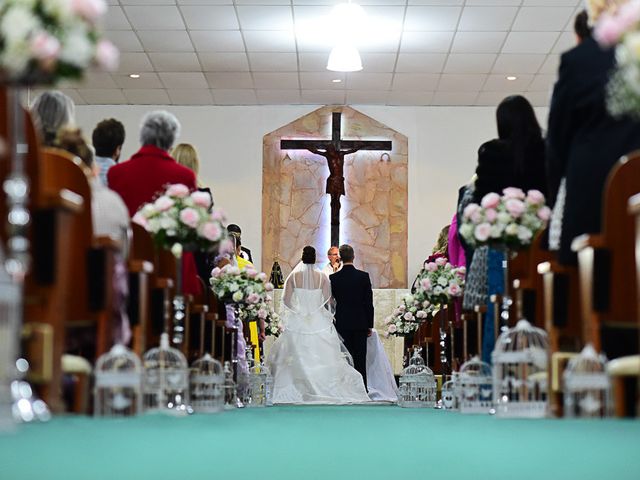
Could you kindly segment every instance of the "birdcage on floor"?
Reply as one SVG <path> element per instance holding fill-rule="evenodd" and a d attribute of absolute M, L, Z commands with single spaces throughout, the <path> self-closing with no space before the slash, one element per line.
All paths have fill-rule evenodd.
<path fill-rule="evenodd" d="M 188 404 L 188 368 L 186 359 L 180 351 L 169 346 L 168 334 L 162 333 L 160 346 L 152 349 L 145 353 L 143 357 L 144 374 L 143 379 L 143 406 L 145 411 L 167 411 L 178 414 L 190 413 L 191 408 Z"/>
<path fill-rule="evenodd" d="M 239 408 L 243 406 L 239 399 L 237 395 L 237 388 L 236 383 L 233 378 L 233 370 L 229 361 L 224 361 L 224 384 L 223 388 L 224 398 L 224 409 L 227 410 L 232 409 Z"/>
<path fill-rule="evenodd" d="M 11 279 L 4 267 L 4 254 L 0 249 L 0 431 L 13 429 L 15 425 L 12 409 L 13 398 L 11 386 L 17 377 L 17 371 L 15 366 L 17 358 L 19 337 L 18 331 L 21 321 L 21 290 Z"/>
<path fill-rule="evenodd" d="M 571 359 L 563 375 L 564 391 L 564 416 L 569 417 L 577 417 L 598 418 L 611 416 L 612 410 L 611 381 L 606 371 L 607 358 L 602 354 L 598 354 L 591 344 L 587 344 L 579 355 Z"/>
<path fill-rule="evenodd" d="M 443 409 L 448 410 L 458 410 L 458 404 L 457 400 L 456 393 L 457 388 L 455 384 L 455 380 L 452 379 L 447 381 L 442 385 L 441 394 L 441 404 Z"/>
<path fill-rule="evenodd" d="M 460 394 L 459 403 L 461 413 L 468 414 L 485 413 L 489 413 L 493 407 L 492 370 L 490 365 L 482 361 L 478 357 L 474 357 L 462 365 L 459 375 Z"/>
<path fill-rule="evenodd" d="M 141 361 L 135 353 L 121 344 L 115 344 L 110 351 L 97 358 L 95 369 L 94 404 L 94 416 L 129 416 L 138 414 L 142 412 L 142 368 Z"/>
<path fill-rule="evenodd" d="M 525 319 L 518 321 L 515 327 L 501 334 L 497 340 L 495 348 L 492 354 L 493 372 L 493 395 L 496 414 L 502 417 L 520 417 L 537 418 L 546 416 L 548 391 L 547 368 L 549 351 L 547 335 L 544 330 L 534 327 Z"/>
<path fill-rule="evenodd" d="M 399 406 L 407 408 L 431 408 L 435 407 L 436 399 L 436 384 L 434 374 L 425 364 L 421 354 L 422 347 L 414 347 L 414 352 L 410 360 L 409 365 L 404 369 L 400 378 L 399 397 Z"/>
<path fill-rule="evenodd" d="M 204 356 L 194 362 L 190 370 L 190 395 L 191 405 L 195 412 L 210 413 L 220 412 L 224 408 L 225 398 L 224 392 L 225 380 L 223 366 L 207 352 Z"/>

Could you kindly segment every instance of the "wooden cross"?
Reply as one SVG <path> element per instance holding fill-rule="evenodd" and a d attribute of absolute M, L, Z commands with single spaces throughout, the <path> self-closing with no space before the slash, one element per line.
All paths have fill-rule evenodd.
<path fill-rule="evenodd" d="M 341 140 L 341 112 L 332 112 L 332 140 L 307 139 L 303 140 L 281 140 L 281 150 L 288 150 L 303 149 L 318 155 L 324 156 L 327 160 L 330 173 L 326 183 L 326 193 L 331 196 L 331 246 L 339 246 L 340 208 L 340 196 L 345 195 L 344 178 L 344 157 L 360 150 L 373 150 L 392 151 L 392 141 L 345 140 Z"/>

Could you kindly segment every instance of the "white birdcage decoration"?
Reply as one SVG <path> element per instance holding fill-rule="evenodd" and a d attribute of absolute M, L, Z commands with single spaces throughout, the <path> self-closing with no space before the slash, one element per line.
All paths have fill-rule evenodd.
<path fill-rule="evenodd" d="M 121 344 L 115 344 L 110 351 L 97 358 L 95 369 L 94 404 L 94 416 L 132 416 L 142 412 L 142 368 L 141 361 L 135 353 Z"/>
<path fill-rule="evenodd" d="M 495 348 L 492 354 L 493 370 L 493 395 L 496 414 L 503 417 L 517 417 L 536 418 L 545 417 L 547 410 L 547 396 L 548 390 L 547 369 L 549 350 L 547 333 L 543 330 L 535 327 L 522 318 L 514 327 L 501 334 L 497 340 Z"/>
<path fill-rule="evenodd" d="M 478 357 L 474 357 L 462 365 L 459 375 L 459 383 L 460 395 L 459 399 L 460 411 L 464 414 L 489 413 L 493 407 L 492 370 L 490 365 L 482 361 Z"/>
<path fill-rule="evenodd" d="M 224 409 L 233 409 L 238 408 L 243 406 L 239 401 L 237 394 L 237 388 L 236 383 L 233 378 L 233 370 L 229 361 L 224 361 L 224 383 L 223 387 L 224 393 Z"/>
<path fill-rule="evenodd" d="M 563 376 L 564 384 L 564 413 L 566 417 L 586 417 L 597 418 L 611 416 L 612 412 L 611 382 L 606 370 L 607 358 L 602 354 L 598 355 L 594 348 L 591 344 L 587 344 L 579 355 L 570 360 Z"/>
<path fill-rule="evenodd" d="M 17 358 L 19 336 L 17 331 L 21 322 L 20 318 L 21 312 L 21 294 L 19 286 L 12 282 L 4 267 L 4 255 L 0 249 L 0 431 L 13 429 L 15 424 L 12 409 L 13 399 L 11 385 L 18 375 L 15 366 Z"/>
<path fill-rule="evenodd" d="M 193 363 L 190 372 L 190 395 L 191 405 L 195 412 L 210 413 L 220 412 L 224 407 L 225 399 L 224 391 L 225 381 L 223 367 L 221 363 L 207 353 Z"/>
<path fill-rule="evenodd" d="M 441 392 L 441 400 L 442 408 L 446 410 L 458 410 L 458 404 L 456 392 L 457 389 L 455 380 L 452 379 L 447 381 L 442 385 Z"/>
<path fill-rule="evenodd" d="M 267 405 L 268 401 L 268 379 L 271 375 L 269 369 L 262 364 L 256 363 L 253 356 L 253 346 L 248 346 L 246 350 L 246 355 L 248 366 L 248 372 L 239 375 L 239 398 L 246 407 L 263 407 Z"/>
<path fill-rule="evenodd" d="M 265 382 L 266 390 L 266 406 L 273 406 L 273 384 L 274 380 L 269 367 L 264 363 L 264 357 L 261 361 L 261 366 L 262 370 L 265 374 L 266 378 L 266 384 Z"/>
<path fill-rule="evenodd" d="M 436 384 L 433 372 L 426 366 L 421 355 L 422 347 L 414 347 L 414 352 L 410 360 L 409 365 L 404 369 L 400 378 L 399 397 L 399 406 L 409 408 L 431 408 L 435 407 L 436 399 Z"/>
<path fill-rule="evenodd" d="M 161 336 L 160 346 L 147 351 L 143 357 L 144 374 L 143 379 L 144 411 L 163 411 L 168 410 L 178 414 L 191 413 L 191 408 L 188 404 L 188 368 L 186 359 L 180 351 L 169 346 L 169 335 L 164 332 Z"/>

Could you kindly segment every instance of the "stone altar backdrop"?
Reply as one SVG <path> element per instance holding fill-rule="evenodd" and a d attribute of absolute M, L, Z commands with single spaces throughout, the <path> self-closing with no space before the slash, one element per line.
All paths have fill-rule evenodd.
<path fill-rule="evenodd" d="M 403 366 L 403 355 L 404 341 L 402 337 L 394 337 L 384 338 L 381 334 L 385 330 L 383 322 L 386 317 L 390 315 L 395 308 L 400 303 L 402 296 L 407 294 L 410 290 L 402 289 L 373 289 L 374 309 L 375 315 L 374 322 L 374 326 L 380 335 L 380 338 L 392 367 L 394 374 L 398 375 L 402 372 Z M 274 307 L 278 313 L 280 310 L 280 304 L 282 296 L 282 290 L 275 290 L 273 295 L 274 301 Z M 269 349 L 275 339 L 268 336 L 264 343 L 265 354 L 268 355 Z"/>
<path fill-rule="evenodd" d="M 342 139 L 392 140 L 393 149 L 388 155 L 378 151 L 360 151 L 345 157 L 345 184 L 346 196 L 342 197 L 340 242 L 352 244 L 356 253 L 356 267 L 368 271 L 374 288 L 407 288 L 407 272 L 408 142 L 405 136 L 350 107 L 342 106 L 325 106 L 298 119 L 263 137 L 262 258 L 262 270 L 269 273 L 276 255 L 286 277 L 299 261 L 302 249 L 307 244 L 315 246 L 318 254 L 318 262 L 326 262 L 326 252 L 330 245 L 330 199 L 325 190 L 329 170 L 325 158 L 304 150 L 280 150 L 280 139 L 331 139 L 331 114 L 335 111 L 342 111 Z"/>

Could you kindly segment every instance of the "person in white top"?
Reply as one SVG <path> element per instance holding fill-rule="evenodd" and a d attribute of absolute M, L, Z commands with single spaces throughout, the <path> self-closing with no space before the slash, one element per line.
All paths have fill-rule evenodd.
<path fill-rule="evenodd" d="M 329 261 L 321 271 L 328 276 L 342 269 L 342 263 L 339 256 L 339 250 L 337 246 L 331 246 L 328 251 L 327 254 Z"/>

